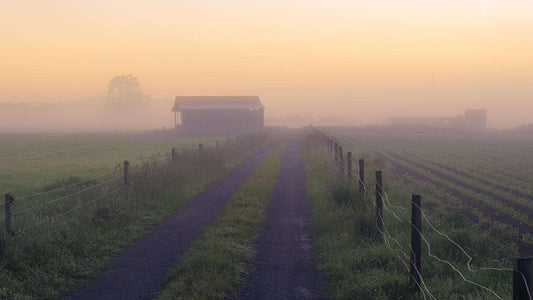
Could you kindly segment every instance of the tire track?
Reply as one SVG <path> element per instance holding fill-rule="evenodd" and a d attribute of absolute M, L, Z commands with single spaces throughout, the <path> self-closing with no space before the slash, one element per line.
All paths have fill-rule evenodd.
<path fill-rule="evenodd" d="M 181 209 L 171 218 L 151 228 L 150 232 L 130 246 L 125 249 L 124 253 L 111 262 L 106 270 L 92 282 L 66 295 L 63 299 L 83 300 L 102 299 L 150 299 L 161 287 L 161 282 L 165 275 L 188 249 L 191 243 L 202 233 L 204 228 L 215 220 L 219 212 L 223 209 L 234 193 L 255 168 L 273 148 L 273 144 L 264 148 L 220 179 L 208 186 L 206 190 Z"/>
<path fill-rule="evenodd" d="M 296 142 L 293 142 L 287 151 L 279 174 L 273 196 L 264 225 L 256 241 L 258 250 L 256 258 L 252 264 L 251 271 L 244 285 L 239 294 L 241 299 L 321 299 L 325 284 L 325 280 L 315 268 L 313 251 L 311 245 L 311 236 L 313 229 L 310 204 L 306 198 L 306 191 L 304 165 L 301 152 Z"/>

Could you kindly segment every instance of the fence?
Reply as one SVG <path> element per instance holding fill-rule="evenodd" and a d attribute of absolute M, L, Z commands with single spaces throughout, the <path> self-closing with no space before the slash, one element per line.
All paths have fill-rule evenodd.
<path fill-rule="evenodd" d="M 19 196 L 11 194 L 5 194 L 5 231 L 8 236 L 12 236 L 48 226 L 60 219 L 79 211 L 84 211 L 90 206 L 96 205 L 97 210 L 104 206 L 104 200 L 112 198 L 130 202 L 137 191 L 153 188 L 155 182 L 166 181 L 166 186 L 175 184 L 176 175 L 184 177 L 193 169 L 215 167 L 224 167 L 224 163 L 229 155 L 241 156 L 259 141 L 265 141 L 264 137 L 248 136 L 238 136 L 233 139 L 229 138 L 223 141 L 217 141 L 214 146 L 200 144 L 192 146 L 182 146 L 178 148 L 172 148 L 166 156 L 162 158 L 151 157 L 139 165 L 132 166 L 126 159 L 111 170 L 97 176 L 81 180 L 73 177 L 48 187 L 41 192 Z"/>
<path fill-rule="evenodd" d="M 479 268 L 475 271 L 470 264 L 473 258 L 460 245 L 434 226 L 422 209 L 422 197 L 418 195 L 412 195 L 411 204 L 411 221 L 403 220 L 391 209 L 396 208 L 405 210 L 409 208 L 392 205 L 388 199 L 387 194 L 383 187 L 383 171 L 376 171 L 375 178 L 375 206 L 376 210 L 375 225 L 386 247 L 394 253 L 397 249 L 403 250 L 403 246 L 387 232 L 383 217 L 383 208 L 392 214 L 398 221 L 410 224 L 411 230 L 411 242 L 408 255 L 401 251 L 403 255 L 397 255 L 398 259 L 404 264 L 409 273 L 410 281 L 416 292 L 423 294 L 424 298 L 435 299 L 425 282 L 421 270 L 422 241 L 426 245 L 429 256 L 437 261 L 448 265 L 466 282 L 490 293 L 498 299 L 504 299 L 489 288 L 466 278 L 462 272 L 450 262 L 435 255 L 431 251 L 431 246 L 428 240 L 422 233 L 422 219 L 438 234 L 459 248 L 462 253 L 468 258 L 467 267 L 468 271 L 475 272 L 482 270 L 507 271 L 513 272 L 513 299 L 527 299 L 532 300 L 533 274 L 533 260 L 531 256 L 525 257 L 514 257 L 514 269 L 504 268 Z M 332 157 L 340 176 L 345 176 L 350 183 L 353 181 L 354 165 L 359 165 L 359 175 L 356 180 L 359 184 L 359 199 L 363 202 L 368 189 L 365 183 L 365 163 L 364 159 L 355 160 L 352 156 L 352 152 L 346 152 L 347 159 L 345 162 L 343 152 L 347 149 L 314 127 L 310 126 L 314 133 L 323 139 L 328 155 Z M 348 169 L 345 175 L 344 168 Z"/>

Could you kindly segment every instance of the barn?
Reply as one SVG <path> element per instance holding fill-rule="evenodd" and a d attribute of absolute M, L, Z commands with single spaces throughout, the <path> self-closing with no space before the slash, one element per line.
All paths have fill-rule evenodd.
<path fill-rule="evenodd" d="M 484 131 L 487 127 L 487 109 L 470 109 L 465 111 L 464 115 L 452 117 L 397 117 L 389 119 L 390 125 L 397 128 L 431 129 L 444 129 L 449 130 L 470 131 L 475 132 Z"/>
<path fill-rule="evenodd" d="M 177 96 L 175 100 L 175 104 L 172 108 L 175 119 L 175 127 L 180 128 L 185 132 L 195 134 L 237 134 L 253 132 L 260 130 L 264 127 L 264 108 L 258 96 Z"/>

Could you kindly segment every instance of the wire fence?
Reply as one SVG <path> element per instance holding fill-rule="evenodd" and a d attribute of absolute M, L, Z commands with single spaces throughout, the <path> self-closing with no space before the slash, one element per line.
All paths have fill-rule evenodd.
<path fill-rule="evenodd" d="M 116 181 L 124 177 L 121 175 L 105 181 L 77 191 L 64 196 L 59 197 L 51 200 L 43 201 L 38 204 L 12 213 L 11 216 L 15 216 L 26 213 L 35 209 L 60 201 L 71 198 L 76 195 L 95 189 Z"/>
<path fill-rule="evenodd" d="M 97 197 L 93 199 L 71 209 L 56 215 L 52 217 L 50 217 L 45 220 L 32 225 L 26 227 L 19 231 L 18 233 L 23 233 L 32 229 L 34 229 L 40 227 L 44 224 L 48 223 L 52 223 L 56 220 L 67 215 L 85 208 L 94 203 L 119 192 L 120 191 L 124 190 L 126 188 L 123 186 L 114 190 L 103 195 Z"/>
<path fill-rule="evenodd" d="M 208 144 L 184 145 L 170 149 L 168 153 L 143 158 L 141 163 L 130 166 L 128 161 L 118 164 L 113 168 L 98 175 L 83 179 L 71 177 L 67 180 L 60 181 L 39 192 L 27 193 L 21 196 L 5 194 L 5 216 L 4 229 L 7 235 L 23 234 L 34 229 L 44 228 L 45 223 L 51 225 L 58 220 L 83 210 L 94 204 L 103 203 L 103 199 L 118 198 L 121 191 L 124 200 L 129 201 L 132 197 L 137 199 L 145 196 L 161 185 L 168 187 L 175 184 L 177 177 L 183 178 L 195 170 L 202 169 L 224 168 L 226 164 L 231 162 L 228 157 L 240 157 L 244 155 L 264 138 L 257 135 L 248 135 L 225 139 L 212 146 Z"/>
<path fill-rule="evenodd" d="M 36 197 L 45 195 L 63 190 L 77 186 L 86 183 L 93 181 L 108 175 L 116 173 L 120 173 L 120 170 L 114 169 L 114 170 L 89 178 L 85 179 L 81 181 L 63 186 L 49 190 L 33 194 L 30 194 L 25 196 L 17 197 L 17 200 L 20 201 L 34 198 Z M 120 163 L 118 166 L 120 167 Z"/>
<path fill-rule="evenodd" d="M 383 209 L 399 222 L 407 225 L 420 236 L 427 249 L 427 255 L 436 262 L 447 266 L 456 273 L 463 282 L 485 291 L 498 299 L 505 299 L 489 287 L 473 280 L 467 278 L 457 265 L 448 260 L 438 256 L 432 250 L 432 246 L 428 237 L 410 220 L 405 219 L 400 216 L 409 211 L 409 208 L 401 205 L 391 203 L 387 192 L 381 184 L 380 189 L 368 187 L 364 180 L 364 173 L 358 176 L 353 176 L 352 164 L 356 166 L 361 163 L 352 157 L 350 151 L 349 155 L 350 161 L 344 160 L 342 148 L 338 143 L 334 143 L 329 137 L 315 128 L 311 127 L 315 133 L 323 138 L 326 142 L 328 155 L 332 155 L 337 168 L 340 174 L 344 177 L 344 169 L 348 169 L 346 175 L 348 179 L 355 178 L 360 187 L 360 200 L 367 206 L 371 205 L 370 201 L 364 201 L 369 192 L 375 192 L 377 198 L 378 194 L 382 200 Z M 383 239 L 383 243 L 388 250 L 406 267 L 406 271 L 410 272 L 411 282 L 416 285 L 416 289 L 424 299 L 436 299 L 427 284 L 426 280 L 418 267 L 417 269 L 412 258 L 417 256 L 412 247 L 404 246 L 398 239 L 394 238 L 384 220 L 383 215 L 378 209 L 375 225 L 377 231 Z M 527 277 L 529 273 L 509 268 L 483 267 L 473 269 L 472 264 L 473 256 L 466 251 L 465 247 L 435 226 L 421 206 L 412 201 L 412 206 L 420 211 L 421 217 L 433 232 L 442 237 L 459 250 L 466 260 L 466 270 L 471 273 L 483 271 L 511 272 L 515 275 L 518 274 L 520 279 L 518 285 L 524 285 L 526 292 L 521 294 L 526 299 L 532 300 L 531 289 L 528 283 L 532 279 Z M 366 150 L 373 151 L 370 148 L 366 147 Z M 417 277 L 421 280 L 418 281 L 413 277 Z M 516 281 L 514 284 L 516 294 Z M 416 213 L 413 209 L 412 213 Z"/>

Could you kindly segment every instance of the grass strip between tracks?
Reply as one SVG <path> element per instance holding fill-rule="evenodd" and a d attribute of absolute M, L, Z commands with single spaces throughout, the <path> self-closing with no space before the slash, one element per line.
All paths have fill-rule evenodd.
<path fill-rule="evenodd" d="M 242 283 L 248 264 L 255 257 L 254 241 L 266 215 L 268 205 L 271 200 L 277 177 L 282 162 L 283 154 L 288 147 L 288 142 L 281 142 L 254 171 L 234 195 L 215 223 L 207 227 L 202 236 L 198 238 L 176 266 L 169 274 L 165 282 L 165 286 L 156 299 L 220 299 L 235 295 L 238 286 Z"/>

